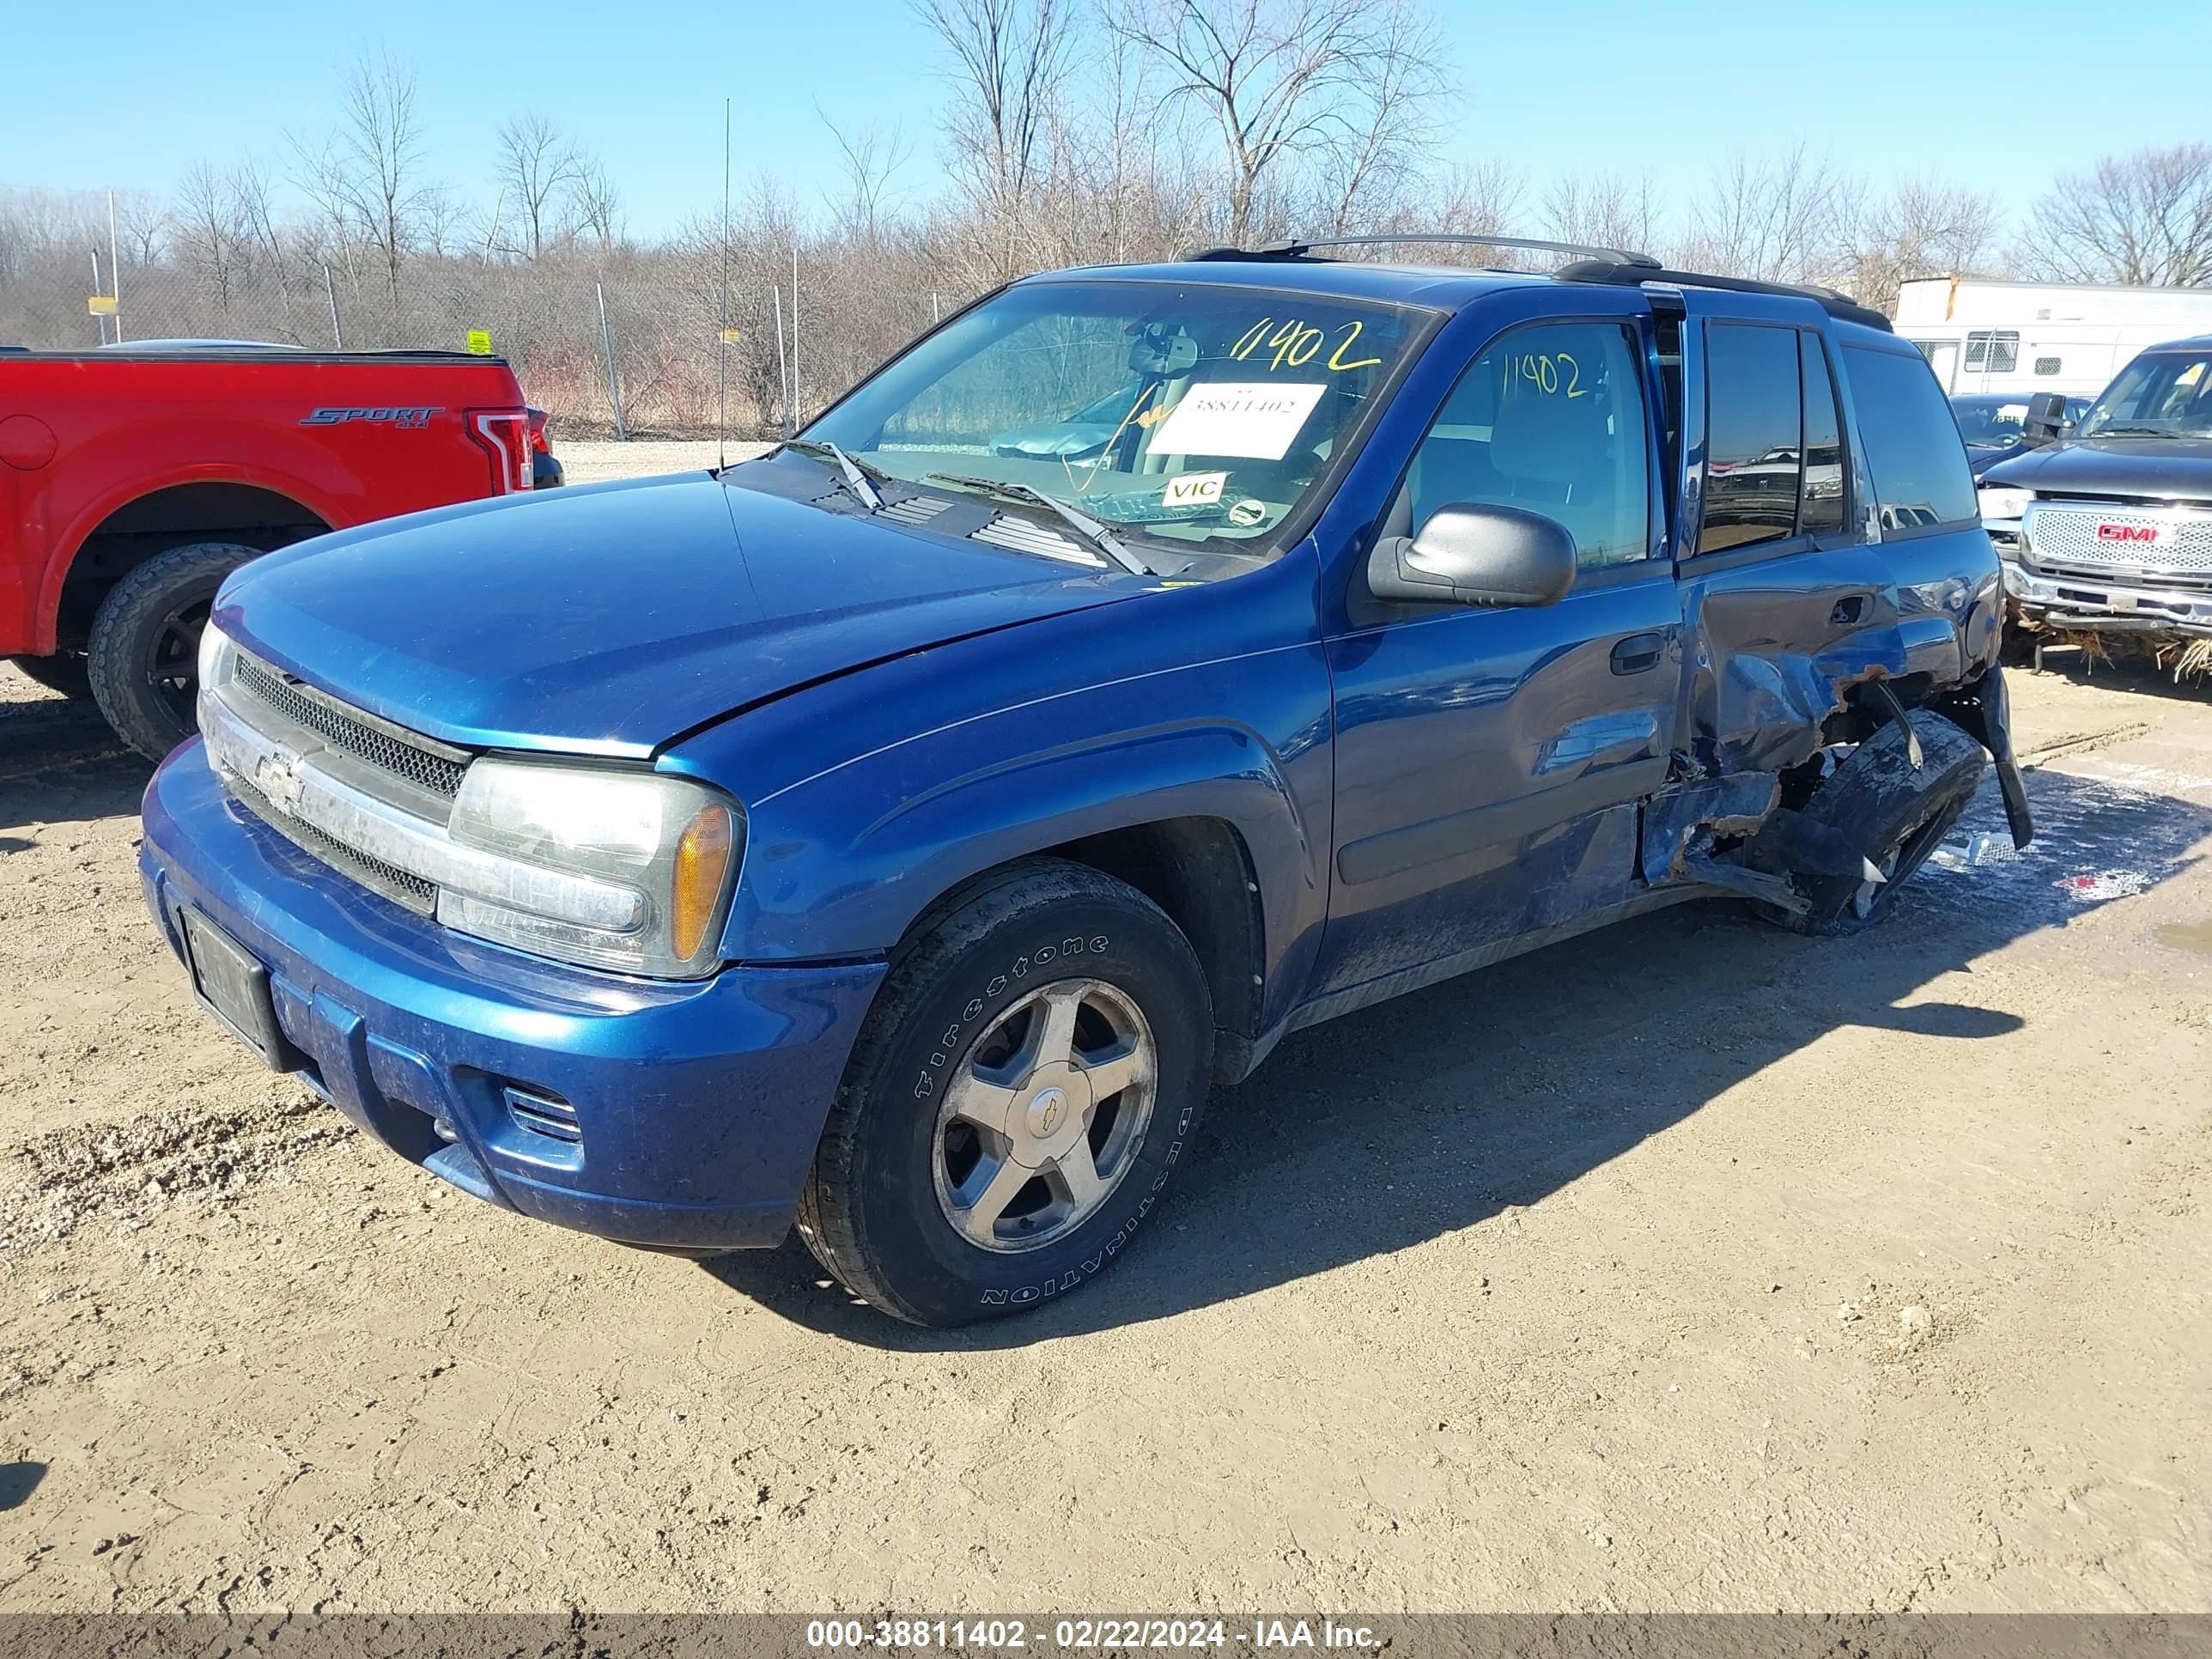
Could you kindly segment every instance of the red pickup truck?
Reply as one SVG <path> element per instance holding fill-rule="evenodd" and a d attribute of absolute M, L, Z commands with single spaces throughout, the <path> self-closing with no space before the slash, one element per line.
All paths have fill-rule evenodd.
<path fill-rule="evenodd" d="M 245 561 L 308 537 L 404 513 L 530 489 L 542 437 L 511 368 L 500 357 L 441 352 L 325 353 L 224 342 L 65 352 L 0 351 L 0 653 L 42 684 L 94 698 L 109 722 L 133 747 L 158 758 L 192 730 L 198 635 L 221 580 Z"/>

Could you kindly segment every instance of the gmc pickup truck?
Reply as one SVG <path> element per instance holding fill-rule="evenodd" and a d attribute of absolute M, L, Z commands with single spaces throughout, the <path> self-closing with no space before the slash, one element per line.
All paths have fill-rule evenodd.
<path fill-rule="evenodd" d="M 2077 422 L 2067 426 L 2055 395 L 2034 398 L 2024 426 L 2027 451 L 1984 473 L 1979 495 L 1983 516 L 2001 558 L 2014 640 L 2035 657 L 2050 639 L 2088 641 L 2101 651 L 2144 654 L 2177 674 L 2212 669 L 2212 336 L 2153 347 L 2130 362 Z"/>
<path fill-rule="evenodd" d="M 2030 834 L 1996 664 L 2002 597 L 1955 422 L 1919 353 L 1842 296 L 1674 272 L 1645 256 L 1587 250 L 1553 276 L 1353 262 L 1312 243 L 1022 279 L 948 319 L 775 452 L 720 471 L 573 489 L 536 507 L 465 506 L 301 543 L 234 575 L 203 638 L 199 727 L 149 786 L 141 866 L 150 908 L 212 1015 L 398 1154 L 492 1205 L 631 1243 L 695 1254 L 776 1244 L 792 1227 L 854 1294 L 900 1319 L 939 1325 L 1010 1314 L 1079 1289 L 1140 1238 L 1191 1145 L 1212 1084 L 1243 1078 L 1291 1031 L 1600 925 L 1691 899 L 1735 898 L 1805 935 L 1869 927 L 1960 817 L 1993 757 L 2018 841 Z"/>
<path fill-rule="evenodd" d="M 246 343 L 184 342 L 70 352 L 0 353 L 0 653 L 42 684 L 94 699 L 116 732 L 157 760 L 191 732 L 198 635 L 220 581 L 246 561 L 311 536 L 403 513 L 530 489 L 534 471 L 531 419 L 513 370 L 498 357 L 433 352 L 332 355 Z"/>

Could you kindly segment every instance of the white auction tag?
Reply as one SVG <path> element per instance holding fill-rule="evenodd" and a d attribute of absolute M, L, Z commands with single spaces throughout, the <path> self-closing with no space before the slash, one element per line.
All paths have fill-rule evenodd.
<path fill-rule="evenodd" d="M 1192 386 L 1160 426 L 1150 448 L 1153 454 L 1228 456 L 1276 460 L 1285 456 L 1326 387 L 1325 383 L 1205 383 Z"/>

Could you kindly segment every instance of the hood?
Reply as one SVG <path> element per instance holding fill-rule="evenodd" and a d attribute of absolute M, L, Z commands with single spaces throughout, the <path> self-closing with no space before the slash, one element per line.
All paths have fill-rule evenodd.
<path fill-rule="evenodd" d="M 1992 465 L 1982 477 L 1984 483 L 2027 489 L 2047 494 L 2121 496 L 2212 501 L 2212 441 L 2199 439 L 2124 437 L 2071 440 L 2042 447 Z"/>
<path fill-rule="evenodd" d="M 222 589 L 215 620 L 248 648 L 335 696 L 397 723 L 459 745 L 644 757 L 678 733 L 805 684 L 944 641 L 1091 606 L 1143 591 L 1142 580 L 818 508 L 697 474 L 568 489 L 547 498 L 512 497 L 397 519 L 300 544 L 244 568 Z"/>

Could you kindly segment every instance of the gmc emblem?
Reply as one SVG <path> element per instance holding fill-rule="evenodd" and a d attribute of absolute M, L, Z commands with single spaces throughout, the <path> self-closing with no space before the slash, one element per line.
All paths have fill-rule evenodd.
<path fill-rule="evenodd" d="M 2100 541 L 2148 544 L 2156 542 L 2160 534 L 2156 526 L 2106 522 L 2096 525 L 2096 536 Z"/>

